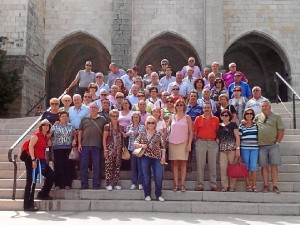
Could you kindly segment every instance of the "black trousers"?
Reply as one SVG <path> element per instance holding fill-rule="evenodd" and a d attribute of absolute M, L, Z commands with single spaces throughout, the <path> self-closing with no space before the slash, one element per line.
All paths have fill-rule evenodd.
<path fill-rule="evenodd" d="M 23 151 L 20 158 L 25 162 L 26 170 L 26 183 L 24 195 L 24 209 L 28 209 L 34 206 L 34 195 L 35 191 L 36 183 L 32 183 L 33 179 L 32 174 L 32 164 L 31 157 L 24 151 Z M 54 173 L 50 166 L 47 164 L 45 159 L 43 159 L 39 161 L 41 161 L 42 169 L 42 174 L 45 178 L 44 185 L 41 190 L 40 193 L 41 196 L 48 196 L 54 182 Z M 35 180 L 36 182 L 37 175 L 35 176 Z"/>
<path fill-rule="evenodd" d="M 72 181 L 71 162 L 70 164 L 69 155 L 72 149 L 53 149 L 54 159 L 54 166 L 55 182 L 55 186 L 57 186 L 61 188 L 65 188 L 66 186 L 70 186 L 71 188 Z"/>

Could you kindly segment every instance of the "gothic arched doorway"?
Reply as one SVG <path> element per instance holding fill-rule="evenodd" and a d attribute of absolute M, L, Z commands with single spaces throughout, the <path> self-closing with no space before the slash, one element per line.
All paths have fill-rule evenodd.
<path fill-rule="evenodd" d="M 146 65 L 150 64 L 154 66 L 156 72 L 161 68 L 161 63 L 160 65 L 162 59 L 168 59 L 171 66 L 175 72 L 182 69 L 182 67 L 186 65 L 189 57 L 194 57 L 196 60 L 196 65 L 201 66 L 201 62 L 196 51 L 192 45 L 187 41 L 181 37 L 173 33 L 167 32 L 156 37 L 149 41 L 140 51 L 135 62 L 135 64 L 139 66 L 140 70 L 140 75 L 145 75 L 145 69 Z"/>
<path fill-rule="evenodd" d="M 99 42 L 96 38 L 82 32 L 77 32 L 77 33 L 70 35 L 62 40 L 51 52 L 48 58 L 47 63 L 47 77 L 46 81 L 47 95 L 48 99 L 52 97 L 57 97 L 68 87 L 75 77 L 79 70 L 84 69 L 85 61 L 91 61 L 93 64 L 92 71 L 97 72 L 107 73 L 111 58 L 110 54 L 103 44 Z"/>
<path fill-rule="evenodd" d="M 287 58 L 283 50 L 272 40 L 266 36 L 259 33 L 254 32 L 244 36 L 240 38 L 236 41 L 229 47 L 225 53 L 224 58 L 224 67 L 227 72 L 229 63 L 234 62 L 237 64 L 237 70 L 244 72 L 248 78 L 250 87 L 257 85 L 261 87 L 263 95 L 272 101 L 276 101 L 276 86 L 274 80 L 274 76 L 275 72 L 279 72 L 288 82 L 289 80 L 290 70 L 290 66 L 288 62 Z M 286 86 L 280 83 L 279 90 L 280 88 L 280 96 L 283 101 L 287 101 L 287 91 Z"/>

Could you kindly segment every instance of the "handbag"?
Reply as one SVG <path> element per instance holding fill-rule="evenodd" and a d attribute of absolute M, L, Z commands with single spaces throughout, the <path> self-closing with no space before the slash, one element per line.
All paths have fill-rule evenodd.
<path fill-rule="evenodd" d="M 134 150 L 132 154 L 137 157 L 142 157 L 145 151 L 146 150 L 142 148 L 138 148 Z"/>
<path fill-rule="evenodd" d="M 130 154 L 127 147 L 125 146 L 123 147 L 122 148 L 122 159 L 125 160 L 129 160 L 130 158 Z"/>
<path fill-rule="evenodd" d="M 233 178 L 245 178 L 248 174 L 248 170 L 245 164 L 241 162 L 241 158 L 239 156 L 237 163 L 229 164 L 227 168 L 227 173 L 228 177 Z"/>
<path fill-rule="evenodd" d="M 79 160 L 79 154 L 77 146 L 73 146 L 69 155 L 69 159 L 72 160 Z"/>

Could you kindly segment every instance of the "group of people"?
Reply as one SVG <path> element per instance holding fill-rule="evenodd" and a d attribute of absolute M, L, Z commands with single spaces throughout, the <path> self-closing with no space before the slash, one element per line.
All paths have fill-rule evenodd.
<path fill-rule="evenodd" d="M 203 76 L 199 67 L 195 65 L 195 58 L 189 57 L 187 66 L 174 74 L 167 58 L 161 61 L 162 68 L 156 73 L 152 65 L 146 65 L 144 76 L 139 76 L 139 68 L 135 66 L 125 72 L 112 62 L 109 66 L 110 71 L 107 83 L 103 81 L 104 76 L 101 72 L 95 73 L 91 71 L 92 63 L 87 60 L 84 70 L 79 71 L 75 79 L 66 90 L 69 94 L 74 86 L 78 84 L 78 91 L 72 97 L 66 93 L 61 100 L 54 98 L 50 99 L 50 110 L 44 112 L 39 130 L 33 136 L 29 146 L 27 177 L 30 177 L 30 168 L 36 168 L 35 160 L 44 161 L 46 155 L 41 153 L 48 143 L 53 153 L 54 167 L 54 174 L 45 173 L 46 166 L 41 166 L 41 173 L 48 177 L 48 185 L 55 182 L 55 189 L 71 189 L 73 175 L 77 162 L 69 159 L 71 149 L 77 147 L 80 157 L 80 171 L 81 189 L 89 189 L 88 174 L 90 159 L 92 166 L 92 189 L 99 189 L 103 160 L 105 164 L 106 189 L 110 191 L 123 189 L 119 180 L 123 146 L 127 147 L 130 153 L 131 177 L 131 190 L 137 189 L 144 190 L 146 202 L 151 200 L 151 169 L 155 185 L 155 195 L 158 201 L 163 201 L 162 192 L 163 170 L 167 162 L 171 162 L 174 184 L 173 191 L 186 192 L 185 183 L 186 172 L 192 170 L 192 161 L 193 151 L 196 155 L 197 173 L 196 191 L 204 191 L 204 171 L 207 156 L 211 191 L 235 191 L 236 180 L 227 176 L 227 166 L 241 157 L 251 175 L 246 177 L 246 191 L 257 192 L 256 177 L 258 157 L 261 166 L 265 192 L 269 191 L 269 165 L 271 169 L 274 192 L 279 193 L 277 185 L 280 160 L 279 144 L 284 136 L 284 126 L 280 117 L 271 111 L 271 103 L 261 95 L 261 87 L 255 86 L 251 90 L 246 77 L 242 72 L 236 70 L 236 63 L 229 63 L 229 72 L 222 74 L 219 70 L 219 62 L 213 62 L 210 69 L 205 67 Z M 221 189 L 219 189 L 217 181 L 217 161 L 220 155 Z M 145 153 L 140 157 L 135 157 L 134 150 L 140 147 Z M 50 195 L 48 190 L 42 190 L 42 197 L 46 198 Z M 32 208 L 33 200 L 25 206 L 24 198 L 24 209 Z M 32 179 L 27 182 L 26 189 L 30 190 Z M 25 198 L 31 196 L 29 191 Z"/>

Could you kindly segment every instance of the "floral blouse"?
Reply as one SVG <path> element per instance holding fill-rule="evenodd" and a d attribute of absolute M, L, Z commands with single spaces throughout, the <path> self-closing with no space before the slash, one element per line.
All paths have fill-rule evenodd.
<path fill-rule="evenodd" d="M 220 142 L 219 145 L 219 150 L 222 151 L 235 151 L 236 149 L 236 141 L 234 133 L 234 129 L 238 129 L 237 123 L 231 122 L 227 125 L 224 125 L 222 122 L 219 126 L 219 128 L 217 134 L 217 136 Z"/>
<path fill-rule="evenodd" d="M 162 139 L 162 133 L 157 131 L 156 131 L 150 139 L 149 141 L 147 138 L 147 132 L 145 129 L 144 131 L 140 133 L 135 142 L 139 143 L 140 144 L 145 144 L 148 146 L 145 151 L 145 153 L 144 155 L 148 157 L 157 159 L 161 159 L 162 155 L 160 150 L 165 149 L 164 141 Z"/>

